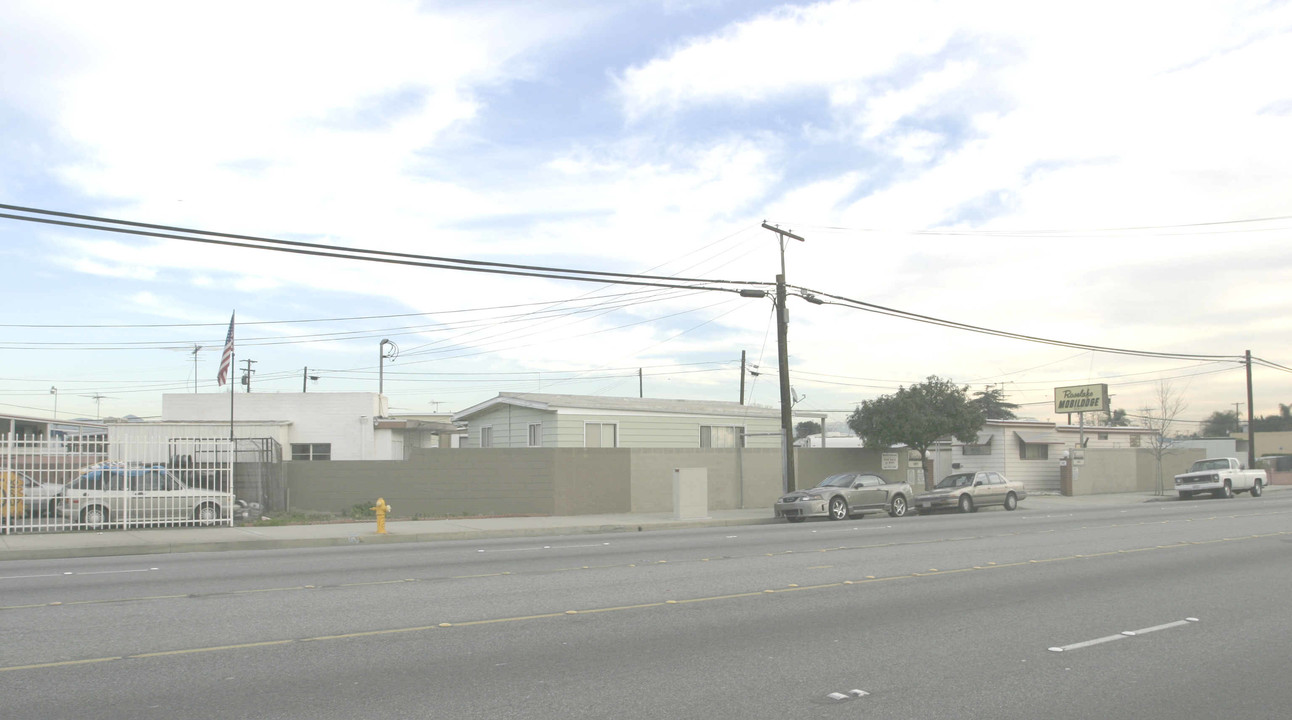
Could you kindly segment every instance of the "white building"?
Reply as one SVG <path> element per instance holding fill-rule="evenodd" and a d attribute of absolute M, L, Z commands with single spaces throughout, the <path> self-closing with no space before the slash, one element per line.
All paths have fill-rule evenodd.
<path fill-rule="evenodd" d="M 1148 428 L 1059 425 L 1048 422 L 1013 420 L 988 420 L 973 443 L 943 442 L 936 450 L 929 450 L 934 458 L 935 473 L 938 479 L 959 470 L 989 470 L 1001 473 L 1012 480 L 1022 481 L 1030 492 L 1060 492 L 1060 464 L 1068 461 L 1075 448 L 1128 448 L 1149 447 L 1154 432 Z"/>
<path fill-rule="evenodd" d="M 164 442 L 190 438 L 270 438 L 281 446 L 285 461 L 358 460 L 403 460 L 412 447 L 438 447 L 439 439 L 432 424 L 417 420 L 386 417 L 387 399 L 376 393 L 357 392 L 341 393 L 316 392 L 312 393 L 235 393 L 232 404 L 232 425 L 230 421 L 230 396 L 226 393 L 163 394 L 161 421 L 110 423 L 108 429 L 110 440 Z"/>

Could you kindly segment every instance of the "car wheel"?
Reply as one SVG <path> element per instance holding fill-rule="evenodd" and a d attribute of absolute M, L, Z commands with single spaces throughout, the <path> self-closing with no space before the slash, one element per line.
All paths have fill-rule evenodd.
<path fill-rule="evenodd" d="M 209 503 L 203 505 L 196 509 L 195 514 L 195 519 L 199 524 L 208 525 L 213 524 L 220 518 L 220 511 L 218 506 Z"/>
<path fill-rule="evenodd" d="M 1254 484 L 1250 492 L 1253 497 L 1260 497 L 1263 493 L 1263 489 L 1262 484 L 1258 479 Z"/>
<path fill-rule="evenodd" d="M 890 516 L 897 518 L 902 517 L 908 512 L 908 505 L 906 499 L 903 495 L 898 494 L 892 499 L 891 508 L 889 512 Z"/>
<path fill-rule="evenodd" d="M 1227 481 L 1226 481 L 1221 489 L 1215 492 L 1215 497 L 1220 498 L 1233 498 L 1233 492 L 1231 484 Z"/>
<path fill-rule="evenodd" d="M 1193 499 L 1194 493 L 1190 491 L 1180 491 L 1179 494 L 1179 499 L 1184 500 L 1188 500 Z"/>
<path fill-rule="evenodd" d="M 88 527 L 97 529 L 105 526 L 109 523 L 110 517 L 108 511 L 104 508 L 100 506 L 93 506 L 84 509 L 81 513 L 81 520 L 82 524 Z"/>
<path fill-rule="evenodd" d="M 960 496 L 958 503 L 960 512 L 967 513 L 974 511 L 974 504 L 972 498 L 966 494 Z"/>
<path fill-rule="evenodd" d="M 1017 497 L 1012 491 L 1006 495 L 1004 506 L 1005 510 L 1012 511 L 1017 508 Z"/>
<path fill-rule="evenodd" d="M 848 518 L 849 514 L 847 503 L 842 497 L 835 497 L 830 501 L 829 510 L 829 516 L 831 520 L 843 520 Z"/>

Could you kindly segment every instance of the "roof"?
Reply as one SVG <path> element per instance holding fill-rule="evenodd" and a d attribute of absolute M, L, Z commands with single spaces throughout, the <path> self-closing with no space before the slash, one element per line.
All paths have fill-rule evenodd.
<path fill-rule="evenodd" d="M 1030 444 L 1066 444 L 1065 440 L 1047 436 L 1045 433 L 1019 430 L 1014 430 L 1015 434 L 1022 442 Z"/>
<path fill-rule="evenodd" d="M 551 412 L 566 411 L 590 411 L 609 414 L 665 414 L 669 415 L 779 418 L 779 409 L 746 405 L 734 402 L 646 398 L 614 397 L 534 393 L 501 393 L 496 397 L 452 415 L 454 421 L 461 421 L 480 414 L 500 405 L 510 405 Z"/>

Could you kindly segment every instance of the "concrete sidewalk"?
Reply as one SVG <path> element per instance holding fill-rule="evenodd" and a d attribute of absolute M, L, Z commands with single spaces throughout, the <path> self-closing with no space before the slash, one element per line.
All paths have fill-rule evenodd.
<path fill-rule="evenodd" d="M 196 527 L 38 533 L 0 535 L 0 560 L 18 560 L 240 550 L 251 550 L 512 537 L 568 535 L 784 523 L 772 517 L 771 508 L 711 511 L 707 518 L 677 519 L 670 513 L 640 513 L 568 516 L 457 518 L 430 520 L 390 520 L 387 535 L 376 535 L 374 521 L 365 522 L 271 526 Z M 1174 494 L 1161 496 L 1150 493 L 1120 493 L 1074 497 L 1052 496 L 1030 496 L 1019 505 L 1019 512 L 1063 512 L 1082 509 L 1128 506 L 1149 502 L 1177 502 Z M 1265 489 L 1268 494 L 1292 490 L 1292 486 L 1276 486 Z"/>

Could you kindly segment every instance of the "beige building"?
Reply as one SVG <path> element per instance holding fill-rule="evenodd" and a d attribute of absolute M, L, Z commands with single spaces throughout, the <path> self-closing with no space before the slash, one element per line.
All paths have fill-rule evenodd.
<path fill-rule="evenodd" d="M 456 423 L 467 423 L 468 433 L 464 448 L 516 448 L 533 447 L 566 448 L 691 448 L 780 447 L 780 410 L 728 402 L 525 393 L 501 393 L 496 397 L 455 414 L 452 419 Z"/>

